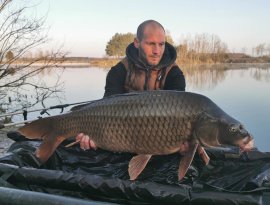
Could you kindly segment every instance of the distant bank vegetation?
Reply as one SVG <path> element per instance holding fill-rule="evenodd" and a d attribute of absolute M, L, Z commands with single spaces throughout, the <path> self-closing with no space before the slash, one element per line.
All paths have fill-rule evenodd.
<path fill-rule="evenodd" d="M 270 44 L 262 43 L 252 48 L 253 56 L 246 54 L 246 49 L 242 48 L 243 52 L 239 53 L 230 52 L 226 43 L 221 40 L 217 35 L 204 33 L 202 34 L 190 35 L 183 37 L 180 43 L 176 45 L 173 40 L 169 32 L 167 32 L 166 41 L 173 45 L 177 52 L 177 58 L 176 62 L 180 65 L 189 64 L 204 64 L 227 63 L 270 63 Z M 125 56 L 126 48 L 134 39 L 135 34 L 129 33 L 124 34 L 116 33 L 107 43 L 105 50 L 107 56 L 102 58 L 80 57 L 64 57 L 56 59 L 60 63 L 65 66 L 86 66 L 109 67 L 114 65 Z M 16 60 L 20 63 L 24 63 L 38 58 L 40 63 L 42 60 L 46 61 L 47 52 L 40 51 L 35 55 L 31 54 Z M 14 58 L 12 51 L 8 51 L 5 56 L 5 60 L 9 60 Z"/>
<path fill-rule="evenodd" d="M 203 64 L 226 63 L 270 63 L 270 44 L 260 44 L 252 49 L 253 53 L 253 56 L 247 55 L 244 51 L 241 53 L 233 53 L 229 51 L 227 44 L 222 41 L 217 35 L 204 33 L 202 34 L 190 35 L 183 38 L 180 44 L 176 45 L 173 40 L 169 32 L 167 32 L 166 41 L 173 45 L 177 52 L 177 60 L 176 60 L 179 65 L 188 64 Z M 135 34 L 129 33 L 124 34 L 116 33 L 108 42 L 105 49 L 107 57 L 91 59 L 89 63 L 93 66 L 104 67 L 110 67 L 114 65 L 125 56 L 126 47 L 134 40 Z"/>
<path fill-rule="evenodd" d="M 231 53 L 228 49 L 227 44 L 222 41 L 217 35 L 204 33 L 202 34 L 190 35 L 183 37 L 180 44 L 176 45 L 172 39 L 171 35 L 167 31 L 166 41 L 175 46 L 177 53 L 177 63 L 182 64 L 191 64 L 214 63 L 257 63 L 270 62 L 270 44 L 260 44 L 252 49 L 253 53 L 256 57 L 249 56 L 245 52 L 241 53 Z M 116 33 L 110 40 L 107 44 L 105 49 L 108 59 L 118 58 L 122 58 L 125 54 L 125 50 L 127 46 L 134 40 L 135 34 L 130 33 L 124 34 Z"/>

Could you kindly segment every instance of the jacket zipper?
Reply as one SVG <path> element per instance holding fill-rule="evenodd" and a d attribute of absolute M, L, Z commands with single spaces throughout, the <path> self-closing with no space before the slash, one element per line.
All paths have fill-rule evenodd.
<path fill-rule="evenodd" d="M 146 69 L 146 74 L 144 86 L 144 90 L 147 90 L 147 85 L 149 78 L 149 76 L 150 70 L 148 66 Z"/>

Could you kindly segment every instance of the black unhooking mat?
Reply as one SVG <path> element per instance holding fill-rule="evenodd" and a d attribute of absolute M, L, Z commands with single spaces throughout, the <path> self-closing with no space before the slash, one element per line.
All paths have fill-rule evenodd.
<path fill-rule="evenodd" d="M 129 160 L 135 155 L 128 153 L 113 153 L 99 149 L 84 151 L 80 149 L 78 145 L 68 148 L 63 147 L 69 142 L 63 142 L 46 164 L 41 165 L 33 154 L 40 141 L 29 141 L 15 132 L 9 132 L 8 137 L 15 140 L 6 156 L 0 158 L 0 204 L 29 204 L 48 205 L 73 204 L 109 204 L 113 203 L 120 204 L 186 204 L 190 205 L 205 204 L 210 205 L 214 204 L 223 205 L 231 204 L 236 205 L 270 204 L 270 153 L 263 153 L 257 150 L 246 153 L 239 154 L 239 149 L 235 147 L 218 148 L 206 150 L 211 159 L 209 166 L 204 166 L 199 156 L 196 156 L 184 179 L 180 183 L 177 178 L 177 172 L 180 160 L 180 154 L 173 154 L 165 156 L 154 156 L 147 165 L 145 169 L 136 181 L 130 181 L 127 170 Z"/>

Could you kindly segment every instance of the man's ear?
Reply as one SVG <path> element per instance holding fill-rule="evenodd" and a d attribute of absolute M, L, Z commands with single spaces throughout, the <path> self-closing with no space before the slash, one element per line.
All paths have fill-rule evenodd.
<path fill-rule="evenodd" d="M 139 39 L 138 38 L 134 38 L 134 46 L 137 48 L 139 48 Z"/>

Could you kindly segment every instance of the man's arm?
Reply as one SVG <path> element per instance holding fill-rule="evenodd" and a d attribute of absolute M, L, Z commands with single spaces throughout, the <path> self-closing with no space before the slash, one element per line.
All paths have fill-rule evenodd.
<path fill-rule="evenodd" d="M 112 95 L 125 93 L 124 87 L 126 75 L 127 72 L 124 66 L 120 61 L 117 65 L 111 68 L 107 75 L 106 80 L 105 90 L 104 97 L 107 97 Z"/>
<path fill-rule="evenodd" d="M 178 66 L 173 66 L 169 72 L 165 81 L 164 88 L 164 90 L 172 90 L 185 91 L 186 84 L 185 79 L 185 78 L 182 71 L 181 70 Z"/>

